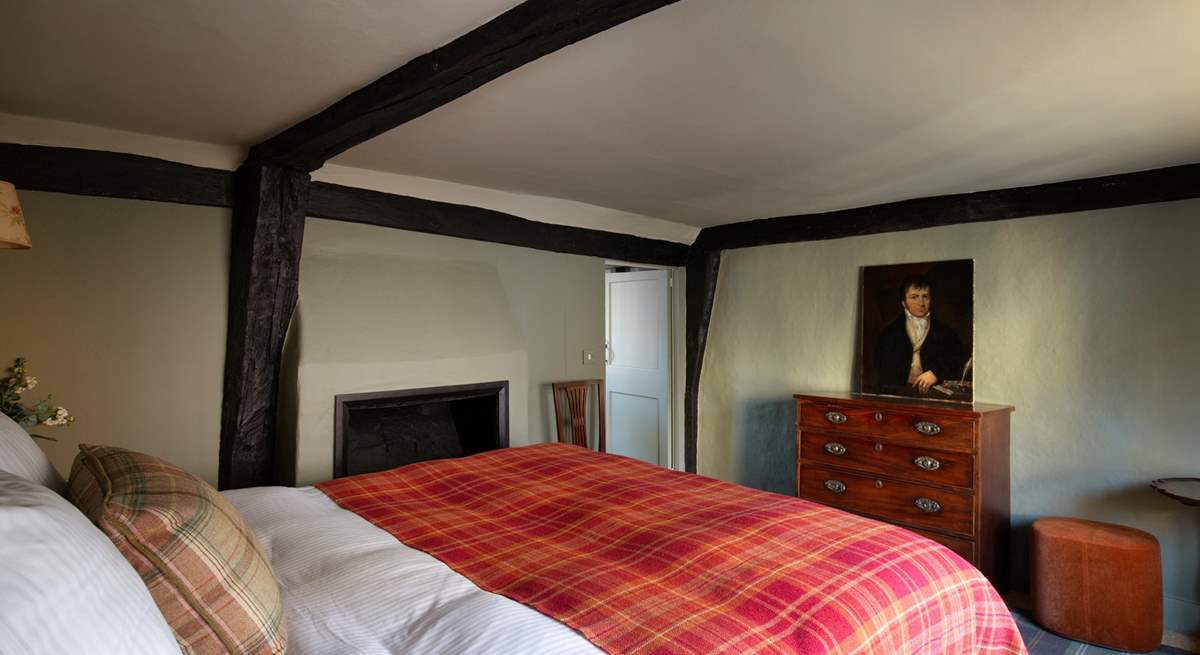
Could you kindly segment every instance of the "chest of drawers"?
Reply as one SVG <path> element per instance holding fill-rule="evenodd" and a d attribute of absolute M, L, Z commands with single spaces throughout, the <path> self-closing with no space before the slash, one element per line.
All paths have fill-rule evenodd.
<path fill-rule="evenodd" d="M 797 496 L 905 527 L 946 545 L 981 570 L 998 590 L 1005 591 L 1007 581 L 1010 491 L 1009 472 L 1009 418 L 1013 407 L 987 404 L 953 404 L 838 393 L 814 395 L 796 394 Z"/>

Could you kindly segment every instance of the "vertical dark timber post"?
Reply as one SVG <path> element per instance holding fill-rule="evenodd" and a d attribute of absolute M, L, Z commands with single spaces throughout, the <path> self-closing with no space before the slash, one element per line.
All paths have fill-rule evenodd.
<path fill-rule="evenodd" d="M 273 484 L 277 398 L 283 342 L 298 300 L 299 267 L 310 174 L 279 166 L 247 163 L 237 173 L 230 262 L 229 309 L 219 457 L 219 487 L 224 489 Z"/>
<path fill-rule="evenodd" d="M 690 255 L 687 266 L 686 289 L 686 357 L 685 386 L 685 466 L 687 471 L 696 472 L 697 464 L 698 411 L 698 396 L 700 377 L 709 324 L 716 291 L 716 283 L 720 265 L 721 250 L 701 247 L 699 238 Z"/>

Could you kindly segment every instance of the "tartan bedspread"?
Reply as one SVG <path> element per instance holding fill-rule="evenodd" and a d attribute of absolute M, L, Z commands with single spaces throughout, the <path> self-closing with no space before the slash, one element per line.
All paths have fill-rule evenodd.
<path fill-rule="evenodd" d="M 491 451 L 463 458 L 425 462 L 315 485 L 340 506 L 354 512 L 411 546 L 435 557 L 483 589 L 512 598 L 573 628 L 609 653 L 867 653 L 884 655 L 1026 653 L 1020 635 L 1003 602 L 981 574 L 947 549 L 903 529 L 809 502 L 566 445 L 545 444 Z"/>

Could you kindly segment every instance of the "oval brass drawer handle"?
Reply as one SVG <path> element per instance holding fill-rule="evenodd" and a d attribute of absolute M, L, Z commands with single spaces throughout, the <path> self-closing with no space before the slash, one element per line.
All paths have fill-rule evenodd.
<path fill-rule="evenodd" d="M 941 431 L 941 427 L 936 423 L 929 421 L 920 421 L 915 424 L 914 427 L 918 432 L 928 436 L 933 436 L 939 434 Z"/>
<path fill-rule="evenodd" d="M 826 412 L 825 416 L 828 421 L 834 424 L 841 424 L 846 423 L 847 419 L 846 415 L 840 412 L 836 411 L 830 411 Z"/>
<path fill-rule="evenodd" d="M 914 459 L 913 462 L 917 467 L 927 471 L 937 471 L 940 467 L 940 462 L 935 458 L 927 456 L 921 456 Z"/>
<path fill-rule="evenodd" d="M 829 453 L 836 456 L 844 455 L 847 451 L 846 447 L 842 444 L 837 442 L 829 442 L 824 445 L 824 449 Z"/>
<path fill-rule="evenodd" d="M 936 513 L 941 511 L 941 507 L 939 503 L 932 499 L 922 497 L 915 500 L 914 503 L 919 510 L 926 513 Z"/>
<path fill-rule="evenodd" d="M 836 494 L 840 494 L 846 491 L 846 485 L 839 480 L 831 479 L 825 481 L 824 484 L 825 488 L 829 491 Z"/>

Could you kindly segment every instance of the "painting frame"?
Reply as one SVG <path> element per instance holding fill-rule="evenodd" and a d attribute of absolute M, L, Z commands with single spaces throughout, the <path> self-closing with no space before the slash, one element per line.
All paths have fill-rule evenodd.
<path fill-rule="evenodd" d="M 859 359 L 857 392 L 870 395 L 902 397 L 945 402 L 969 403 L 975 400 L 974 331 L 974 259 L 956 259 L 867 266 L 862 267 L 860 291 Z"/>

